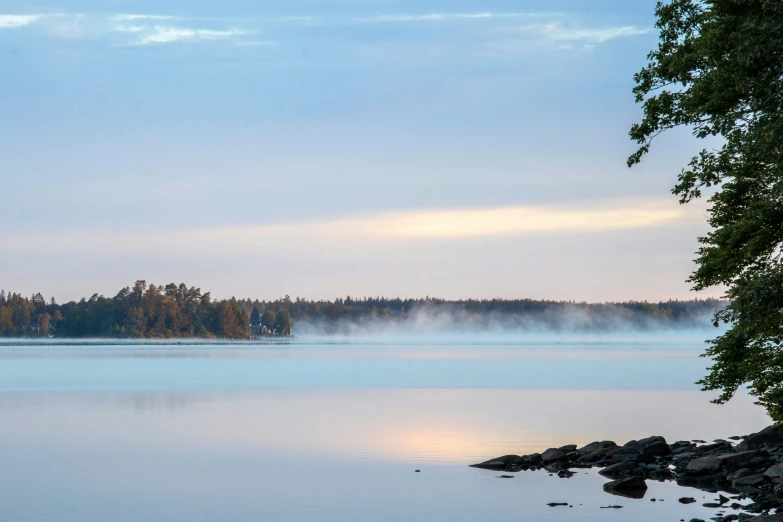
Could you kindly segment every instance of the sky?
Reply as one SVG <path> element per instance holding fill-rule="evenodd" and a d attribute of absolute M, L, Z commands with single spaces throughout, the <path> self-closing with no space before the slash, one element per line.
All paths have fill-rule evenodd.
<path fill-rule="evenodd" d="M 596 301 L 682 299 L 720 294 L 689 292 L 698 236 L 707 232 L 704 202 L 681 206 L 670 192 L 682 167 L 701 146 L 685 130 L 660 137 L 641 166 L 629 170 L 624 161 L 634 149 L 627 130 L 642 115 L 632 96 L 633 78 L 656 43 L 653 0 L 304 0 L 268 1 L 77 0 L 0 0 L 0 288 L 29 295 L 36 291 L 63 301 L 99 293 L 109 296 L 138 279 L 159 284 L 185 282 L 221 297 L 333 299 L 344 295 L 464 298 L 535 298 Z"/>

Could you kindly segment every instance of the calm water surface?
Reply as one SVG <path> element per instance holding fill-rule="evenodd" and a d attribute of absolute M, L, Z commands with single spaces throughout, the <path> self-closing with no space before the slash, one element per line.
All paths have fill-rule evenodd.
<path fill-rule="evenodd" d="M 670 440 L 725 437 L 761 429 L 770 422 L 745 394 L 726 406 L 712 406 L 692 382 L 701 377 L 708 362 L 697 357 L 703 347 L 699 335 L 631 336 L 626 337 L 510 339 L 500 337 L 399 339 L 302 339 L 283 345 L 200 343 L 0 343 L 0 521 L 276 521 L 673 520 L 710 517 L 712 511 L 697 505 L 683 506 L 675 501 L 685 494 L 711 500 L 710 494 L 652 482 L 645 500 L 630 500 L 602 493 L 603 478 L 589 471 L 567 480 L 540 473 L 521 473 L 505 481 L 496 473 L 468 468 L 469 464 L 503 454 L 538 451 L 557 445 L 611 439 L 619 442 L 659 433 Z M 547 502 L 570 502 L 574 508 L 548 508 Z M 624 506 L 619 510 L 599 509 L 610 504 Z"/>

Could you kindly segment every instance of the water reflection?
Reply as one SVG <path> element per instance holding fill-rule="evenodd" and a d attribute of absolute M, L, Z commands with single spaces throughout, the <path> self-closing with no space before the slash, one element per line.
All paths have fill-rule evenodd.
<path fill-rule="evenodd" d="M 346 359 L 265 357 L 169 358 L 124 358 L 61 354 L 53 359 L 37 353 L 34 357 L 0 358 L 0 521 L 120 522 L 131 521 L 353 521 L 586 520 L 651 520 L 708 518 L 709 509 L 677 504 L 677 485 L 651 482 L 646 500 L 611 498 L 601 492 L 602 477 L 586 470 L 567 480 L 541 473 L 518 473 L 511 479 L 497 479 L 498 473 L 467 468 L 469 464 L 507 453 L 529 453 L 551 447 L 611 438 L 620 443 L 658 433 L 670 439 L 715 438 L 755 431 L 769 424 L 765 414 L 744 394 L 726 406 L 715 406 L 691 385 L 701 370 L 688 359 L 491 359 L 461 358 L 396 359 L 351 357 Z M 624 504 L 621 510 L 600 510 L 608 501 Z M 547 502 L 568 502 L 574 508 L 549 508 Z"/>
<path fill-rule="evenodd" d="M 518 390 L 278 390 L 228 395 L 147 393 L 0 395 L 0 421 L 16 428 L 0 432 L 0 443 L 15 444 L 53 437 L 83 444 L 132 439 L 147 444 L 175 442 L 194 451 L 228 446 L 237 449 L 344 459 L 403 460 L 449 463 L 470 463 L 508 453 L 530 453 L 570 443 L 582 444 L 613 437 L 619 442 L 661 433 L 671 440 L 732 435 L 739 425 L 747 432 L 763 428 L 769 421 L 745 394 L 725 406 L 714 406 L 699 392 L 633 392 Z"/>

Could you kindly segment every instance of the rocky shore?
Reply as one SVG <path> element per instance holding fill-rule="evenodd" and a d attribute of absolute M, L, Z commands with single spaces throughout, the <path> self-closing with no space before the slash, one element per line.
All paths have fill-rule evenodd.
<path fill-rule="evenodd" d="M 574 469 L 602 468 L 598 473 L 612 480 L 602 486 L 607 493 L 635 499 L 643 498 L 647 489 L 646 480 L 675 481 L 679 485 L 719 494 L 716 500 L 703 506 L 717 509 L 714 521 L 764 522 L 783 521 L 783 427 L 771 426 L 759 432 L 708 443 L 702 440 L 680 441 L 669 444 L 662 436 L 654 436 L 620 445 L 612 441 L 596 441 L 581 447 L 569 445 L 528 455 L 507 455 L 471 466 L 478 468 L 512 473 L 543 470 L 567 479 L 575 474 Z M 683 505 L 696 501 L 690 497 L 684 497 L 679 500 Z"/>

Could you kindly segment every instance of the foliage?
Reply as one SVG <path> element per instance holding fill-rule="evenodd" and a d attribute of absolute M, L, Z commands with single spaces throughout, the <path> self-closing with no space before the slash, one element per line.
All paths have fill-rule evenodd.
<path fill-rule="evenodd" d="M 95 294 L 91 298 L 59 305 L 53 300 L 47 303 L 39 293 L 28 299 L 18 294 L 0 292 L 0 336 L 45 335 L 52 331 L 59 337 L 127 337 L 134 338 L 215 337 L 234 339 L 242 339 L 248 336 L 249 319 L 248 312 L 233 299 L 213 302 L 209 293 L 201 294 L 201 289 L 172 284 L 164 286 L 147 285 L 145 281 L 137 281 L 132 288 L 125 287 L 114 297 L 108 298 Z"/>
<path fill-rule="evenodd" d="M 255 327 L 256 326 L 260 326 L 261 322 L 261 317 L 259 309 L 257 306 L 254 306 L 250 314 L 250 325 Z"/>
<path fill-rule="evenodd" d="M 674 0 L 656 7 L 657 25 L 661 32 L 658 48 L 649 54 L 649 64 L 635 76 L 636 101 L 643 104 L 644 118 L 632 128 L 630 135 L 641 147 L 629 159 L 629 165 L 637 164 L 650 149 L 651 141 L 660 133 L 681 126 L 689 127 L 697 138 L 715 137 L 721 147 L 701 150 L 679 176 L 674 192 L 684 204 L 702 196 L 706 188 L 711 194 L 709 215 L 710 233 L 700 240 L 696 269 L 690 279 L 696 290 L 723 285 L 730 305 L 716 314 L 715 321 L 731 325 L 727 332 L 712 341 L 705 355 L 714 359 L 708 375 L 699 383 L 707 390 L 720 390 L 719 404 L 727 401 L 745 384 L 776 421 L 783 421 L 783 268 L 780 257 L 783 240 L 783 158 L 781 154 L 783 127 L 783 3 L 779 0 Z"/>

